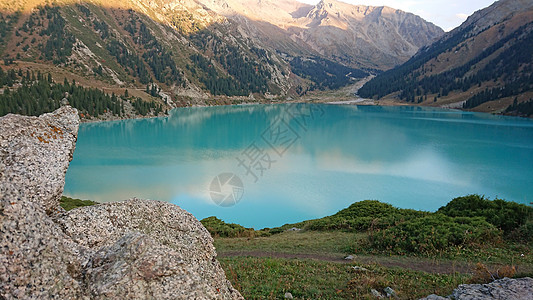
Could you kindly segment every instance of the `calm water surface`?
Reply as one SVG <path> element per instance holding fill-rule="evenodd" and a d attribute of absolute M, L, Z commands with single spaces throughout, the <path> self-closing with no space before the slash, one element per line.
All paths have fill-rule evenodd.
<path fill-rule="evenodd" d="M 475 193 L 526 203 L 533 201 L 533 120 L 465 112 L 412 107 L 392 107 L 313 105 L 309 104 L 240 106 L 176 109 L 166 118 L 81 124 L 75 153 L 66 177 L 65 195 L 102 202 L 122 200 L 132 197 L 169 201 L 191 212 L 199 219 L 214 215 L 226 221 L 257 228 L 271 227 L 332 214 L 354 202 L 366 199 L 377 199 L 400 207 L 434 211 L 457 196 Z M 241 182 L 233 180 L 219 189 L 213 179 L 222 173 L 235 174 Z M 225 207 L 214 203 L 226 195 L 240 197 L 236 205 Z"/>

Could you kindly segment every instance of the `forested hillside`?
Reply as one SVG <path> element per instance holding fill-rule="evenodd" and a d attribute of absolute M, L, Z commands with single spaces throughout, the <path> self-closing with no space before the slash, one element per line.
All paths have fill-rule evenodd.
<path fill-rule="evenodd" d="M 369 82 L 359 90 L 359 96 L 378 99 L 385 98 L 392 98 L 400 101 L 430 105 L 447 105 L 469 109 L 502 112 L 512 112 L 527 115 L 521 106 L 515 105 L 513 110 L 509 107 L 515 99 L 520 103 L 528 101 L 533 97 L 533 21 L 533 9 L 529 7 L 521 11 L 517 11 L 492 25 L 479 30 L 477 24 L 473 23 L 462 26 L 448 34 L 445 38 L 427 47 L 421 49 L 416 55 L 403 65 L 383 73 Z"/>
<path fill-rule="evenodd" d="M 78 109 L 81 119 L 89 119 L 107 114 L 118 118 L 125 117 L 128 113 L 145 116 L 149 115 L 156 116 L 163 112 L 162 104 L 144 101 L 139 98 L 130 97 L 127 92 L 119 97 L 114 93 L 110 95 L 96 88 L 87 88 L 79 85 L 74 81 L 70 82 L 66 79 L 61 83 L 55 83 L 50 73 L 45 74 L 19 70 L 18 73 L 13 69 L 6 73 L 0 69 L 0 88 L 4 91 L 0 96 L 0 116 L 12 113 L 37 116 L 43 113 L 54 111 L 62 105 L 68 104 Z"/>
<path fill-rule="evenodd" d="M 161 0 L 146 1 L 134 0 L 97 0 L 87 1 L 65 0 L 31 1 L 14 0 L 0 2 L 0 56 L 4 73 L 16 70 L 50 73 L 55 81 L 62 82 L 64 78 L 75 79 L 79 87 L 96 88 L 111 98 L 112 94 L 123 95 L 127 88 L 133 97 L 149 102 L 154 101 L 165 110 L 176 106 L 207 105 L 214 103 L 240 103 L 246 101 L 270 102 L 303 95 L 311 91 L 338 89 L 368 75 L 368 72 L 379 72 L 405 60 L 420 47 L 442 34 L 441 29 L 417 16 L 394 9 L 381 7 L 355 6 L 335 1 L 321 2 L 316 7 L 289 0 L 282 3 L 271 1 L 257 3 L 237 0 L 222 4 L 207 0 L 185 0 L 181 1 Z M 359 49 L 352 49 L 353 39 L 359 40 L 365 35 L 356 37 L 351 33 L 367 26 L 375 26 L 374 31 L 384 38 L 395 39 L 395 43 L 362 43 Z M 344 30 L 341 36 L 349 36 L 350 42 L 345 45 L 333 43 L 334 50 L 316 43 L 323 38 L 330 38 L 326 16 L 335 17 L 334 31 Z M 294 31 L 297 27 L 306 28 L 301 34 Z M 14 85 L 8 92 L 13 92 L 20 86 Z M 305 11 L 309 14 L 304 17 L 296 16 Z M 390 32 L 390 26 L 398 29 Z"/>
<path fill-rule="evenodd" d="M 1 67 L 6 74 L 13 70 L 41 72 L 61 81 L 65 78 L 78 79 L 80 87 L 95 88 L 103 92 L 102 97 L 113 98 L 112 93 L 123 94 L 127 88 L 147 103 L 154 101 L 165 110 L 177 105 L 209 104 L 211 97 L 247 97 L 253 94 L 257 97 L 282 97 L 315 89 L 334 89 L 350 83 L 347 77 L 364 77 L 366 73 L 317 56 L 313 59 L 324 66 L 318 74 L 316 65 L 297 63 L 298 59 L 290 61 L 241 30 L 238 24 L 215 13 L 193 1 L 187 1 L 169 5 L 168 1 L 143 2 L 114 0 L 109 3 L 102 1 L 83 2 L 67 0 L 56 0 L 37 5 L 33 2 L 14 1 L 0 4 L 0 56 L 4 63 Z M 34 114 L 57 106 L 58 99 L 53 98 L 50 103 L 41 105 L 42 109 L 36 109 L 35 99 L 28 99 L 26 104 L 1 103 L 4 112 L 17 112 Z M 31 95 L 29 86 L 44 88 L 42 80 L 9 87 L 5 92 L 13 94 L 19 87 L 26 89 L 22 94 Z M 101 115 L 101 110 L 87 111 L 91 115 Z M 50 83 L 62 91 L 69 88 Z M 121 115 L 108 106 L 106 111 Z M 146 87 L 157 86 L 155 91 Z"/>

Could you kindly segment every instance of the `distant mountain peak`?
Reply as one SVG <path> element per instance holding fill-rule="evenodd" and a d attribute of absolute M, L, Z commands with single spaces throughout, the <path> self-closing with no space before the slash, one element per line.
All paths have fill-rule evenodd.
<path fill-rule="evenodd" d="M 533 60 L 533 0 L 501 0 L 484 9 L 477 11 L 462 24 L 432 44 L 423 48 L 406 63 L 378 76 L 363 86 L 359 91 L 361 97 L 373 97 L 420 103 L 427 105 L 472 109 L 487 112 L 501 112 L 505 110 L 518 110 L 519 104 L 528 101 L 533 90 L 532 76 Z"/>

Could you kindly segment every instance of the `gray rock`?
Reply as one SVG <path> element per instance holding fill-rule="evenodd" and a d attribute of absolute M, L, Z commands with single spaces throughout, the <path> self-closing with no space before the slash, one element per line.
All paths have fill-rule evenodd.
<path fill-rule="evenodd" d="M 352 269 L 359 272 L 365 272 L 369 271 L 368 269 L 363 267 L 357 266 L 352 266 Z"/>
<path fill-rule="evenodd" d="M 397 295 L 395 291 L 390 287 L 385 287 L 387 288 L 383 288 L 385 289 L 383 290 L 387 298 L 393 298 L 391 297 L 397 298 Z"/>
<path fill-rule="evenodd" d="M 215 288 L 207 284 L 196 271 L 191 269 L 187 263 L 181 259 L 180 255 L 173 250 L 156 242 L 145 234 L 137 233 L 128 233 L 112 245 L 103 247 L 91 257 L 84 272 L 84 281 L 89 289 L 89 293 L 92 299 L 217 299 L 224 298 Z"/>
<path fill-rule="evenodd" d="M 10 114 L 0 118 L 0 195 L 2 199 L 8 199 L 12 202 L 28 200 L 40 204 L 47 212 L 51 212 L 59 206 L 59 200 L 63 191 L 65 174 L 73 154 L 77 137 L 79 122 L 77 110 L 69 106 L 65 106 L 52 113 L 44 114 L 39 117 L 27 117 Z"/>
<path fill-rule="evenodd" d="M 59 199 L 63 190 L 65 172 L 72 157 L 76 141 L 79 122 L 77 111 L 70 107 L 63 107 L 55 112 L 37 117 L 24 117 L 10 114 L 0 118 L 0 298 L 52 298 L 65 299 L 82 297 L 82 292 L 78 278 L 82 262 L 89 253 L 71 241 L 47 215 L 45 211 L 52 211 L 59 206 Z"/>
<path fill-rule="evenodd" d="M 449 300 L 449 298 L 447 298 L 433 294 L 430 295 L 424 298 L 420 299 L 421 300 Z"/>
<path fill-rule="evenodd" d="M 172 204 L 156 201 L 134 199 L 127 201 L 77 209 L 69 212 L 59 209 L 59 198 L 62 194 L 65 173 L 73 153 L 79 121 L 76 110 L 69 107 L 63 107 L 54 113 L 44 115 L 38 118 L 10 115 L 0 118 L 0 188 L 0 299 L 56 298 L 63 299 L 242 299 L 241 294 L 231 286 L 217 260 L 212 238 L 199 221 L 187 212 Z"/>
<path fill-rule="evenodd" d="M 141 200 L 136 198 L 125 201 L 103 204 L 75 209 L 56 219 L 58 224 L 62 227 L 63 231 L 77 243 L 83 246 L 95 249 L 104 246 L 109 246 L 115 243 L 126 234 L 133 232 L 142 232 L 160 244 L 172 249 L 184 261 L 201 276 L 203 280 L 207 281 L 223 295 L 228 298 L 239 298 L 240 295 L 225 278 L 225 273 L 216 259 L 216 254 L 212 238 L 209 233 L 197 219 L 188 212 L 173 204 L 165 202 L 150 200 Z"/>
<path fill-rule="evenodd" d="M 374 297 L 379 298 L 384 298 L 384 297 L 380 292 L 375 289 L 371 289 L 371 292 Z"/>
<path fill-rule="evenodd" d="M 52 298 L 59 299 L 80 298 L 83 294 L 79 280 L 81 272 L 81 265 L 88 253 L 67 238 L 57 225 L 48 217 L 43 209 L 39 204 L 28 201 L 5 201 L 4 197 L 0 203 L 0 299 L 7 299 L 18 298 L 22 299 L 35 298 Z"/>
<path fill-rule="evenodd" d="M 349 255 L 344 258 L 346 260 L 354 260 L 354 256 L 353 255 Z"/>
<path fill-rule="evenodd" d="M 292 232 L 297 231 L 301 231 L 301 229 L 296 227 L 293 227 L 287 230 L 288 231 Z"/>
<path fill-rule="evenodd" d="M 290 292 L 286 292 L 284 296 L 285 299 L 294 299 L 292 294 Z"/>
<path fill-rule="evenodd" d="M 506 278 L 500 279 L 487 284 L 464 284 L 455 289 L 450 296 L 446 298 L 434 295 L 432 295 L 421 299 L 428 300 L 457 299 L 458 300 L 533 300 L 533 279 L 528 277 L 524 278 L 514 279 Z"/>
<path fill-rule="evenodd" d="M 452 292 L 451 297 L 456 299 L 467 300 L 493 300 L 491 299 L 520 300 L 533 299 L 533 279 L 528 277 L 517 279 L 504 278 L 497 280 L 488 284 L 469 284 L 459 285 L 459 287 Z"/>

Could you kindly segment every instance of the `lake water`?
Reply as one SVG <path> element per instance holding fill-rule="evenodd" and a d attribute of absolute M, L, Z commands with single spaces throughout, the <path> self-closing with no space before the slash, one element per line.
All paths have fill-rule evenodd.
<path fill-rule="evenodd" d="M 132 197 L 169 201 L 189 211 L 199 219 L 214 215 L 226 221 L 257 228 L 271 227 L 332 214 L 356 201 L 375 199 L 400 207 L 434 211 L 455 197 L 475 193 L 525 203 L 533 202 L 533 120 L 466 112 L 414 107 L 397 107 L 321 105 L 303 104 L 293 105 L 235 106 L 175 109 L 169 117 L 164 118 L 81 124 L 75 153 L 66 177 L 65 194 L 72 197 L 103 202 L 122 200 Z"/>

